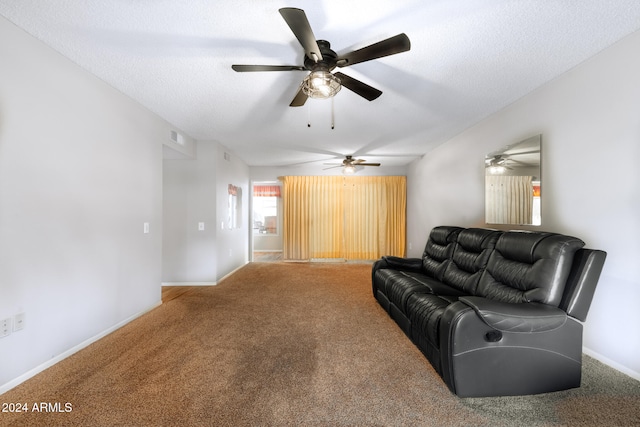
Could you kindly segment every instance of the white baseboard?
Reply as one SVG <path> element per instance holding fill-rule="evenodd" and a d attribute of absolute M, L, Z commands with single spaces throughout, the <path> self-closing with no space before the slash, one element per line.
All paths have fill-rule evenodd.
<path fill-rule="evenodd" d="M 125 319 L 117 324 L 94 336 L 77 345 L 55 357 L 36 367 L 7 383 L 0 385 L 0 395 L 19 385 L 43 371 L 74 354 L 129 323 L 139 317 L 160 306 L 163 302 L 159 301 L 150 307 Z"/>
<path fill-rule="evenodd" d="M 216 286 L 220 282 L 226 278 L 230 276 L 249 263 L 245 261 L 245 263 L 236 268 L 218 280 L 214 282 L 162 282 L 161 285 L 164 286 Z"/>
<path fill-rule="evenodd" d="M 234 273 L 239 270 L 243 267 L 249 263 L 245 261 L 245 263 L 238 267 L 234 269 L 229 273 L 226 274 L 218 280 L 214 282 L 162 282 L 162 286 L 215 286 Z"/>
<path fill-rule="evenodd" d="M 162 282 L 161 285 L 164 286 L 213 286 L 217 285 L 217 282 Z"/>
<path fill-rule="evenodd" d="M 585 347 L 583 347 L 583 353 L 584 353 L 593 358 L 633 378 L 640 381 L 640 373 L 630 369 L 596 352 Z"/>
<path fill-rule="evenodd" d="M 250 263 L 249 262 L 245 262 L 245 263 L 236 268 L 218 280 L 218 283 L 230 276 L 242 268 L 246 265 Z"/>

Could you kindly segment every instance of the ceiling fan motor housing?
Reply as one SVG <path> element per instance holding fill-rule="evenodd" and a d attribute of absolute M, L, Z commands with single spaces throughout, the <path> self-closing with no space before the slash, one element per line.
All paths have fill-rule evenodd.
<path fill-rule="evenodd" d="M 311 71 L 321 70 L 328 71 L 332 71 L 337 65 L 337 56 L 336 52 L 331 49 L 329 41 L 323 40 L 316 40 L 322 56 L 322 60 L 316 60 L 305 55 L 304 62 L 305 68 Z"/>

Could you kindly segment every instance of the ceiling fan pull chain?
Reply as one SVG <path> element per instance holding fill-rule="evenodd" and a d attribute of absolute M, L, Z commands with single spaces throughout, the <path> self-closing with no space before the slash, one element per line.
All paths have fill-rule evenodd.
<path fill-rule="evenodd" d="M 308 109 L 308 123 L 307 125 L 310 129 L 311 125 L 311 108 L 310 103 L 307 103 Z"/>
<path fill-rule="evenodd" d="M 334 97 L 331 97 L 331 128 L 332 130 L 335 128 L 335 124 L 334 107 Z"/>

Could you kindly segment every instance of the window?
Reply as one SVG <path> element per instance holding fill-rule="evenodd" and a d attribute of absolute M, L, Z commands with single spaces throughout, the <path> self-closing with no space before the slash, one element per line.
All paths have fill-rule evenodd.
<path fill-rule="evenodd" d="M 279 234 L 278 225 L 278 206 L 280 198 L 280 186 L 276 185 L 254 185 L 253 210 L 253 233 L 259 235 L 275 235 Z"/>

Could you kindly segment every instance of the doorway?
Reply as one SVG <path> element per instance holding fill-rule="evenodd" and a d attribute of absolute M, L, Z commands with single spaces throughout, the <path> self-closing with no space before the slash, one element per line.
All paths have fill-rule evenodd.
<path fill-rule="evenodd" d="M 283 248 L 283 237 L 282 233 L 283 221 L 283 208 L 281 186 L 279 182 L 276 181 L 252 182 L 251 217 L 252 228 L 251 232 L 252 246 L 252 255 L 251 260 L 254 262 L 276 262 L 282 260 Z"/>

